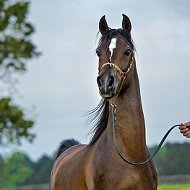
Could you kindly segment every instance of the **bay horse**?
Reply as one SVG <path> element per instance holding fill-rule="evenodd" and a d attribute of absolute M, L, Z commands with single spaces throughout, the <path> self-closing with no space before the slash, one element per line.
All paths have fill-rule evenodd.
<path fill-rule="evenodd" d="M 96 112 L 94 119 L 96 120 L 93 137 L 88 145 L 81 144 L 77 141 L 73 139 L 63 141 L 58 150 L 57 158 L 52 169 L 51 184 L 51 190 L 157 190 L 157 175 L 152 161 L 142 163 L 149 158 L 149 153 L 146 145 L 145 132 L 145 125 L 140 93 L 139 81 L 136 66 L 134 44 L 131 37 L 131 23 L 129 18 L 123 14 L 122 29 L 111 29 L 108 25 L 104 15 L 99 22 L 99 31 L 102 35 L 99 42 L 96 52 L 99 59 L 99 64 L 97 82 L 102 99 L 99 105 L 92 111 Z"/>

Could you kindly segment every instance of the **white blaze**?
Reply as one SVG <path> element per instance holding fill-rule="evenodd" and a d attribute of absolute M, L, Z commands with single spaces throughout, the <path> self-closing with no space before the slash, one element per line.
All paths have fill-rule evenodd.
<path fill-rule="evenodd" d="M 111 53 L 110 60 L 111 63 L 111 58 L 113 54 L 113 51 L 116 47 L 116 41 L 117 39 L 116 38 L 112 38 L 111 43 L 110 41 L 109 49 Z"/>

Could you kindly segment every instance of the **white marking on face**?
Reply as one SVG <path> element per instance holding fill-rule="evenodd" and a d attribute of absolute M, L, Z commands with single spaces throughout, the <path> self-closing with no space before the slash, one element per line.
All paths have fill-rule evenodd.
<path fill-rule="evenodd" d="M 109 45 L 109 49 L 111 53 L 110 57 L 110 61 L 111 63 L 111 58 L 113 54 L 113 51 L 116 47 L 116 43 L 117 39 L 116 38 L 112 38 L 110 44 Z"/>

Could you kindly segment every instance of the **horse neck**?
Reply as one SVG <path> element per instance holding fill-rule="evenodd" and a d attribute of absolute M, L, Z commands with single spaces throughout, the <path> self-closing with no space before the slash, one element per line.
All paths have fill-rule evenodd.
<path fill-rule="evenodd" d="M 117 145 L 121 151 L 126 153 L 128 158 L 131 158 L 131 161 L 136 161 L 145 160 L 143 159 L 147 157 L 146 145 L 145 134 L 145 129 L 144 116 L 142 108 L 140 93 L 139 82 L 137 72 L 135 67 L 134 73 L 134 77 L 130 86 L 126 91 L 125 93 L 117 97 L 115 101 L 116 107 L 117 105 L 116 116 L 116 129 L 115 127 L 116 139 Z M 109 128 L 111 131 L 113 126 L 112 117 L 112 109 L 110 105 L 109 115 L 110 115 L 108 123 Z"/>

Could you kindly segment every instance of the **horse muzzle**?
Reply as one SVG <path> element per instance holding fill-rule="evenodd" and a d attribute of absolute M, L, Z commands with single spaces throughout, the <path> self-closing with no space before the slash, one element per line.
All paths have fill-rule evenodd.
<path fill-rule="evenodd" d="M 98 76 L 97 78 L 97 82 L 99 90 L 100 95 L 104 98 L 105 98 L 109 99 L 115 96 L 116 88 L 116 82 L 114 76 L 108 73 L 104 73 L 104 74 Z"/>

